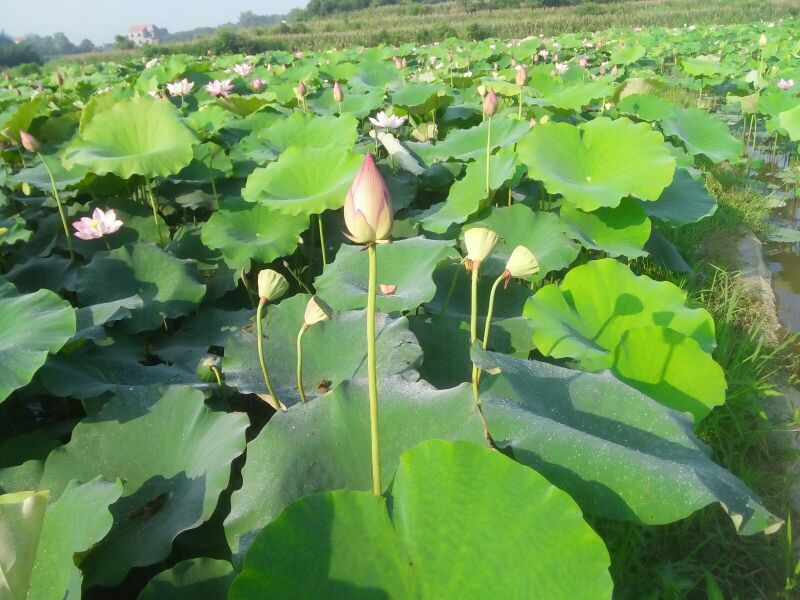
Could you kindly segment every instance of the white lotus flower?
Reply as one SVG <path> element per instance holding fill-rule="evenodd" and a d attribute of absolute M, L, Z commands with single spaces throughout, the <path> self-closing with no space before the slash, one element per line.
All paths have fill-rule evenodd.
<path fill-rule="evenodd" d="M 183 97 L 188 95 L 192 91 L 194 87 L 194 83 L 185 78 L 182 80 L 167 84 L 167 88 L 170 95 L 174 97 Z"/>
<path fill-rule="evenodd" d="M 226 96 L 234 89 L 234 87 L 229 80 L 215 80 L 203 87 L 210 94 L 215 97 Z"/>
<path fill-rule="evenodd" d="M 403 125 L 407 121 L 407 116 L 387 115 L 386 111 L 380 111 L 375 118 L 369 116 L 369 120 L 373 126 L 385 129 L 397 129 Z"/>
<path fill-rule="evenodd" d="M 561 63 L 557 62 L 555 65 L 555 69 L 558 74 L 561 75 L 565 74 L 568 70 L 570 66 L 566 63 Z"/>

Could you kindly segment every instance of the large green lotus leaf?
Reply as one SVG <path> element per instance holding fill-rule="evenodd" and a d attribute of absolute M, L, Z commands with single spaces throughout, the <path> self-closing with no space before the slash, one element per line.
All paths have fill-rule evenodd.
<path fill-rule="evenodd" d="M 609 256 L 639 257 L 648 254 L 643 249 L 651 234 L 651 223 L 642 207 L 633 198 L 625 198 L 616 208 L 603 207 L 591 212 L 584 212 L 567 202 L 562 206 L 560 216 L 565 225 L 567 235 L 586 248 L 603 251 Z"/>
<path fill-rule="evenodd" d="M 466 228 L 479 227 L 488 228 L 497 233 L 500 239 L 481 272 L 498 276 L 502 271 L 515 246 L 522 245 L 529 249 L 537 258 L 540 268 L 539 272 L 528 278 L 533 281 L 541 280 L 551 272 L 563 269 L 570 265 L 578 255 L 580 247 L 568 239 L 564 233 L 564 224 L 558 216 L 552 213 L 535 211 L 525 204 L 515 204 L 510 207 L 491 207 L 477 216 L 478 220 L 471 221 Z"/>
<path fill-rule="evenodd" d="M 402 107 L 411 112 L 419 115 L 423 115 L 444 107 L 452 102 L 453 97 L 445 94 L 442 86 L 438 83 L 429 83 L 422 82 L 418 83 L 408 83 L 392 93 L 392 105 Z"/>
<path fill-rule="evenodd" d="M 669 407 L 682 412 L 691 412 L 698 423 L 714 408 L 725 403 L 726 380 L 722 367 L 690 337 L 671 329 L 660 327 L 642 327 L 625 331 L 614 352 L 613 372 L 630 385 Z"/>
<path fill-rule="evenodd" d="M 678 168 L 673 181 L 663 192 L 656 202 L 643 202 L 642 207 L 647 214 L 676 227 L 699 221 L 714 214 L 717 209 L 716 199 L 708 192 L 702 180 L 695 179 L 684 169 Z"/>
<path fill-rule="evenodd" d="M 277 413 L 248 447 L 242 487 L 233 493 L 230 513 L 225 522 L 225 530 L 236 565 L 259 530 L 274 520 L 289 503 L 308 494 L 338 489 L 371 490 L 370 444 L 367 382 L 350 380 L 311 403 L 294 405 L 285 413 Z M 479 443 L 483 441 L 483 427 L 468 385 L 445 391 L 437 391 L 424 381 L 412 382 L 402 378 L 379 378 L 378 383 L 380 411 L 382 480 L 387 487 L 402 453 L 426 439 L 470 440 Z"/>
<path fill-rule="evenodd" d="M 793 109 L 779 113 L 778 117 L 780 125 L 788 134 L 791 141 L 796 141 L 800 140 L 800 104 Z"/>
<path fill-rule="evenodd" d="M 439 264 L 460 260 L 460 256 L 448 241 L 433 240 L 422 237 L 415 237 L 377 246 L 377 283 L 396 286 L 392 294 L 377 293 L 376 302 L 377 309 L 384 312 L 411 310 L 423 303 L 432 300 L 437 290 L 432 278 L 434 271 Z M 368 256 L 360 246 L 344 245 L 339 249 L 334 262 L 326 265 L 323 274 L 315 280 L 316 290 L 334 309 L 343 310 L 366 307 L 368 287 Z"/>
<path fill-rule="evenodd" d="M 10 600 L 26 600 L 37 549 L 39 542 L 48 500 L 48 492 L 26 491 L 0 495 L 0 595 Z"/>
<path fill-rule="evenodd" d="M 47 103 L 46 95 L 42 94 L 22 102 L 12 102 L 11 107 L 0 114 L 0 134 L 10 140 L 11 139 L 19 140 L 19 130 L 30 130 L 31 125 L 34 120 L 45 107 Z"/>
<path fill-rule="evenodd" d="M 645 123 L 634 123 L 625 118 L 614 120 L 601 116 L 589 122 L 574 126 L 564 123 L 550 123 L 536 127 L 519 142 L 518 149 L 520 160 L 529 167 L 529 177 L 543 181 L 549 192 L 563 195 L 565 200 L 585 211 L 591 211 L 601 207 L 617 207 L 624 197 L 632 195 L 644 200 L 656 200 L 672 180 L 675 168 L 675 161 L 661 135 Z"/>
<path fill-rule="evenodd" d="M 646 121 L 658 121 L 666 118 L 671 115 L 676 106 L 659 95 L 649 93 L 647 94 L 633 94 L 625 96 L 617 105 L 617 109 L 622 113 L 634 114 Z"/>
<path fill-rule="evenodd" d="M 384 89 L 396 86 L 401 83 L 401 75 L 391 62 L 377 60 L 373 58 L 363 60 L 359 63 L 357 72 L 350 81 L 351 85 L 359 87 L 366 91 L 376 88 Z"/>
<path fill-rule="evenodd" d="M 99 477 L 85 483 L 72 480 L 61 495 L 47 507 L 28 594 L 28 600 L 45 600 L 69 598 L 80 598 L 82 575 L 78 567 L 82 553 L 88 551 L 108 533 L 114 522 L 108 506 L 117 501 L 123 492 L 122 481 L 108 482 Z"/>
<path fill-rule="evenodd" d="M 339 152 L 353 147 L 358 136 L 358 123 L 355 117 L 346 113 L 341 116 L 318 116 L 295 111 L 291 116 L 277 121 L 268 128 L 257 133 L 258 137 L 267 142 L 276 152 L 281 153 L 291 146 L 297 146 L 309 148 L 337 148 Z"/>
<path fill-rule="evenodd" d="M 307 399 L 315 398 L 349 378 L 366 376 L 366 311 L 359 310 L 335 313 L 330 320 L 316 324 L 305 332 L 303 339 L 303 375 L 304 389 Z M 268 309 L 264 332 L 266 339 L 264 345 L 265 358 L 272 383 L 280 400 L 286 404 L 294 404 L 300 400 L 296 380 L 296 339 L 303 322 L 303 315 L 309 296 L 297 295 Z M 418 376 L 416 371 L 422 358 L 422 352 L 404 317 L 392 318 L 383 312 L 376 315 L 376 350 L 380 356 L 377 366 L 379 375 L 402 375 L 415 380 Z M 223 364 L 226 383 L 244 393 L 266 392 L 258 359 L 255 326 L 238 332 L 227 342 Z"/>
<path fill-rule="evenodd" d="M 707 112 L 699 109 L 689 108 L 681 108 L 675 110 L 672 115 L 662 121 L 662 128 L 666 136 L 675 136 L 684 143 L 689 153 L 693 155 L 702 154 L 715 163 L 727 160 L 733 162 L 738 160 L 743 148 L 742 141 L 732 136 L 726 124 Z"/>
<path fill-rule="evenodd" d="M 709 353 L 715 348 L 714 321 L 705 309 L 691 309 L 686 307 L 686 294 L 672 283 L 655 281 L 646 276 L 637 276 L 625 265 L 613 259 L 602 259 L 593 261 L 570 270 L 560 284 L 550 284 L 538 290 L 526 304 L 524 313 L 533 328 L 533 342 L 543 354 L 560 358 L 570 357 L 578 360 L 585 369 L 596 370 L 608 367 L 614 362 L 611 352 L 619 342 L 623 333 L 630 329 L 653 326 L 668 327 L 696 339 L 704 352 Z M 646 354 L 641 360 L 650 360 Z"/>
<path fill-rule="evenodd" d="M 58 190 L 63 190 L 81 183 L 88 173 L 87 168 L 75 165 L 70 171 L 64 168 L 61 161 L 52 156 L 43 156 L 41 161 L 32 166 L 22 169 L 14 175 L 8 178 L 8 184 L 20 184 L 25 183 L 34 188 L 50 193 L 52 189 L 52 181 L 44 163 L 46 162 Z"/>
<path fill-rule="evenodd" d="M 211 346 L 225 346 L 231 336 L 249 323 L 253 314 L 251 309 L 230 310 L 211 307 L 213 308 L 202 308 L 192 315 L 182 320 L 179 331 L 166 333 L 151 341 L 150 351 L 163 360 L 195 369 L 198 363 L 207 353 Z"/>
<path fill-rule="evenodd" d="M 151 386 L 116 396 L 100 410 L 81 421 L 74 429 L 69 443 L 51 453 L 46 462 L 39 488 L 49 489 L 55 498 L 60 498 L 72 479 L 87 481 L 99 476 L 123 481 L 123 497 L 110 507 L 115 521 L 110 533 L 86 555 L 81 565 L 88 585 L 116 585 L 132 567 L 154 564 L 170 554 L 173 539 L 181 532 L 196 527 L 212 515 L 221 491 L 227 487 L 232 461 L 243 452 L 245 443 L 244 431 L 248 424 L 247 415 L 215 413 L 205 407 L 203 393 L 184 386 L 161 387 Z"/>
<path fill-rule="evenodd" d="M 609 61 L 611 64 L 618 65 L 626 65 L 634 63 L 646 55 L 647 49 L 645 46 L 639 45 L 624 46 L 613 51 L 610 56 Z"/>
<path fill-rule="evenodd" d="M 680 60 L 683 70 L 695 77 L 711 77 L 720 71 L 720 57 L 713 55 L 699 55 L 691 57 L 684 57 Z"/>
<path fill-rule="evenodd" d="M 257 169 L 248 177 L 246 185 L 242 191 L 242 197 L 249 202 L 259 202 L 269 208 L 288 215 L 307 215 L 320 213 L 327 209 L 337 209 L 344 205 L 346 194 L 356 175 L 363 160 L 363 156 L 349 151 L 293 146 L 282 153 L 277 161 L 261 169 Z"/>
<path fill-rule="evenodd" d="M 418 156 L 428 165 L 453 158 L 460 160 L 475 160 L 486 154 L 489 119 L 477 126 L 467 129 L 455 129 L 449 133 L 445 139 L 437 144 L 408 142 L 405 144 L 409 150 Z M 490 146 L 492 150 L 498 147 L 511 148 L 529 129 L 528 123 L 504 116 L 500 116 L 492 118 Z"/>
<path fill-rule="evenodd" d="M 382 89 L 371 89 L 363 93 L 354 93 L 346 90 L 344 100 L 342 104 L 342 112 L 350 114 L 359 119 L 363 119 L 370 114 L 379 109 L 384 105 L 384 93 Z M 331 88 L 327 88 L 323 94 L 315 98 L 308 98 L 308 102 L 309 108 L 319 113 L 325 112 L 339 115 L 339 108 L 333 97 Z"/>
<path fill-rule="evenodd" d="M 28 596 L 28 588 L 43 524 L 48 495 L 48 492 L 32 492 L 27 491 L 0 495 L 0 595 L 11 600 L 26 600 Z"/>
<path fill-rule="evenodd" d="M 490 449 L 468 442 L 427 441 L 402 455 L 387 499 L 367 493 L 342 490 L 307 497 L 293 503 L 258 535 L 245 558 L 244 567 L 232 585 L 230 598 L 355 597 L 357 590 L 392 598 L 537 597 L 569 600 L 611 598 L 613 586 L 609 571 L 610 558 L 601 538 L 588 526 L 575 502 L 538 473 Z"/>
<path fill-rule="evenodd" d="M 20 241 L 29 241 L 32 232 L 26 228 L 26 221 L 19 215 L 15 215 L 7 218 L 0 218 L 0 244 L 5 245 L 12 245 Z"/>
<path fill-rule="evenodd" d="M 143 308 L 143 301 L 138 295 L 123 299 L 80 308 L 75 311 L 76 317 L 76 331 L 71 340 L 83 339 L 98 340 L 106 338 L 107 333 L 103 325 L 127 318 L 131 315 L 131 310 Z"/>
<path fill-rule="evenodd" d="M 80 270 L 77 281 L 77 294 L 81 302 L 86 305 L 105 303 L 136 295 L 142 298 L 144 305 L 141 309 L 132 310 L 130 318 L 124 321 L 124 329 L 134 333 L 161 327 L 165 318 L 173 318 L 185 315 L 198 306 L 206 291 L 206 286 L 198 281 L 195 264 L 191 261 L 178 259 L 168 254 L 155 244 L 139 243 L 134 245 L 128 245 L 106 252 L 98 252 L 90 263 Z"/>
<path fill-rule="evenodd" d="M 90 343 L 86 343 L 70 353 L 63 352 L 50 358 L 38 374 L 37 378 L 52 395 L 59 397 L 70 397 L 85 399 L 96 397 L 106 392 L 145 387 L 157 384 L 198 384 L 198 375 L 184 364 L 169 366 L 161 364 L 145 366 L 149 359 L 144 340 L 117 332 L 103 339 Z"/>
<path fill-rule="evenodd" d="M 612 93 L 614 89 L 614 84 L 609 81 L 592 81 L 588 82 L 581 82 L 571 85 L 557 86 L 547 93 L 543 101 L 546 105 L 561 109 L 579 112 L 594 99 L 599 99 L 604 98 Z"/>
<path fill-rule="evenodd" d="M 182 561 L 170 569 L 162 572 L 151 579 L 139 595 L 136 600 L 225 600 L 228 596 L 228 591 L 234 576 L 234 572 L 231 563 L 227 561 L 202 557 Z"/>
<path fill-rule="evenodd" d="M 0 329 L 3 333 L 0 343 L 0 361 L 3 365 L 0 375 L 0 402 L 4 401 L 13 391 L 29 383 L 34 375 L 45 362 L 49 353 L 55 353 L 72 337 L 76 329 L 76 319 L 74 310 L 69 303 L 63 300 L 51 291 L 43 289 L 31 294 L 20 294 L 12 284 L 4 280 L 0 280 Z"/>
<path fill-rule="evenodd" d="M 464 222 L 490 200 L 493 191 L 500 189 L 508 181 L 514 177 L 519 167 L 516 161 L 516 153 L 511 149 L 502 149 L 490 158 L 489 186 L 491 191 L 487 194 L 486 187 L 487 158 L 483 156 L 468 164 L 463 178 L 455 182 L 450 190 L 446 201 L 435 205 L 420 215 L 419 219 L 426 230 L 436 233 L 445 233 L 452 224 Z"/>
<path fill-rule="evenodd" d="M 174 174 L 190 163 L 193 157 L 192 147 L 197 141 L 193 132 L 181 121 L 179 112 L 171 103 L 155 100 L 149 97 L 139 97 L 114 103 L 110 108 L 96 114 L 77 139 L 68 146 L 63 155 L 64 166 L 69 169 L 76 165 L 81 165 L 98 174 L 114 173 L 125 180 L 134 175 L 142 175 L 149 178 Z"/>
<path fill-rule="evenodd" d="M 481 368 L 501 372 L 496 376 L 485 375 L 481 382 L 481 402 L 492 438 L 499 447 L 508 449 L 516 460 L 535 469 L 574 498 L 584 511 L 614 519 L 638 521 L 647 524 L 664 524 L 679 520 L 712 503 L 719 503 L 727 511 L 740 534 L 772 533 L 780 527 L 781 521 L 767 511 L 752 492 L 733 475 L 712 461 L 707 448 L 694 436 L 691 417 L 670 409 L 625 384 L 606 372 L 601 374 L 584 373 L 545 363 L 485 352 L 475 345 L 472 357 Z"/>
<path fill-rule="evenodd" d="M 299 235 L 309 227 L 309 219 L 305 214 L 289 215 L 278 212 L 263 204 L 252 204 L 237 199 L 223 204 L 203 226 L 201 240 L 209 249 L 220 249 L 228 264 L 237 270 L 245 267 L 249 268 L 251 259 L 261 263 L 269 263 L 279 257 L 292 254 L 298 245 Z"/>

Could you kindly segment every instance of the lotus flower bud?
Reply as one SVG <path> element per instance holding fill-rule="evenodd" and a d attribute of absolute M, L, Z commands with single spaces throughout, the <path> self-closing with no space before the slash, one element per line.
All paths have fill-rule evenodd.
<path fill-rule="evenodd" d="M 585 56 L 581 56 L 579 59 L 579 67 L 584 69 L 587 68 L 588 64 L 588 60 Z"/>
<path fill-rule="evenodd" d="M 321 321 L 330 320 L 332 313 L 332 309 L 323 301 L 316 296 L 312 296 L 309 300 L 306 307 L 304 315 L 304 327 L 307 328 Z"/>
<path fill-rule="evenodd" d="M 295 89 L 295 95 L 299 101 L 303 101 L 307 93 L 307 89 L 303 81 L 299 81 Z"/>
<path fill-rule="evenodd" d="M 528 277 L 538 272 L 540 268 L 536 256 L 524 246 L 518 245 L 513 251 L 506 265 L 504 273 L 507 273 L 509 277 L 518 277 L 523 278 Z"/>
<path fill-rule="evenodd" d="M 63 85 L 65 78 L 65 73 L 62 71 L 56 71 L 53 76 L 53 80 L 57 87 L 61 87 Z"/>
<path fill-rule="evenodd" d="M 498 235 L 494 232 L 486 228 L 475 228 L 467 230 L 464 234 L 464 242 L 467 252 L 466 260 L 468 269 L 481 264 L 492 251 L 498 240 Z"/>
<path fill-rule="evenodd" d="M 549 115 L 545 115 L 540 118 L 539 123 L 543 125 L 546 124 L 550 122 L 550 119 Z"/>
<path fill-rule="evenodd" d="M 614 65 L 611 70 L 610 73 L 612 77 L 616 77 L 618 74 L 618 66 L 616 65 Z"/>
<path fill-rule="evenodd" d="M 393 211 L 389 192 L 385 182 L 371 155 L 367 153 L 361 168 L 348 192 L 344 207 L 344 217 L 349 234 L 344 234 L 354 242 L 360 244 L 368 244 L 376 242 L 384 242 L 388 240 L 393 224 Z"/>
<path fill-rule="evenodd" d="M 334 100 L 338 103 L 342 103 L 344 99 L 344 95 L 343 90 L 338 81 L 334 83 L 333 90 L 333 96 Z"/>
<path fill-rule="evenodd" d="M 407 58 L 405 57 L 403 57 L 400 63 L 401 68 L 406 68 L 408 63 L 407 62 Z"/>
<path fill-rule="evenodd" d="M 762 33 L 759 38 L 758 45 L 759 43 L 759 47 L 764 48 L 767 44 L 767 39 L 766 34 Z"/>
<path fill-rule="evenodd" d="M 272 302 L 283 296 L 289 288 L 287 280 L 279 273 L 271 269 L 263 269 L 258 276 L 258 292 L 260 299 Z"/>
<path fill-rule="evenodd" d="M 20 129 L 19 132 L 21 142 L 23 147 L 28 151 L 32 153 L 37 152 L 39 147 L 39 143 L 37 139 L 33 136 L 25 131 Z"/>
<path fill-rule="evenodd" d="M 497 111 L 498 107 L 498 100 L 496 95 L 492 88 L 486 94 L 483 99 L 483 110 L 486 115 L 490 117 L 494 115 Z"/>
<path fill-rule="evenodd" d="M 519 86 L 525 86 L 528 80 L 528 75 L 526 69 L 521 65 L 517 68 L 516 77 L 516 84 Z"/>

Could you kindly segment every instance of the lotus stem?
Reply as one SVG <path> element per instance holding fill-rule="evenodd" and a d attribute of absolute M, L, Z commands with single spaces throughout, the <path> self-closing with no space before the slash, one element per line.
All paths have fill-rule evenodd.
<path fill-rule="evenodd" d="M 487 196 L 490 192 L 490 166 L 491 144 L 491 136 L 492 116 L 489 116 L 488 119 L 487 139 L 486 150 L 486 157 L 487 161 L 486 168 L 486 190 Z"/>
<path fill-rule="evenodd" d="M 21 146 L 17 146 L 18 151 L 22 165 L 23 168 L 27 168 L 27 167 L 22 150 Z"/>
<path fill-rule="evenodd" d="M 457 267 L 454 271 L 448 291 L 446 295 L 439 313 L 441 315 L 445 314 L 448 306 L 456 285 L 459 270 Z"/>
<path fill-rule="evenodd" d="M 263 310 L 267 303 L 267 298 L 260 298 L 256 314 L 257 347 L 259 360 L 262 373 L 268 391 L 274 402 L 273 407 L 279 407 L 284 408 L 282 404 L 275 393 L 268 373 L 264 356 L 263 345 L 263 335 L 262 320 Z"/>
<path fill-rule="evenodd" d="M 479 260 L 472 263 L 471 278 L 471 308 L 470 331 L 470 345 L 474 344 L 477 339 L 477 293 L 480 264 Z M 478 397 L 478 391 L 477 368 L 473 361 L 472 366 L 472 383 L 474 399 L 477 405 L 479 404 Z"/>
<path fill-rule="evenodd" d="M 380 454 L 376 363 L 375 340 L 375 304 L 377 281 L 377 261 L 375 243 L 367 245 L 369 268 L 369 279 L 367 303 L 367 324 L 368 376 L 370 420 L 373 493 L 380 496 L 382 492 L 380 462 Z"/>
<path fill-rule="evenodd" d="M 505 272 L 497 278 L 492 287 L 490 293 L 486 319 L 482 343 L 484 350 L 487 347 L 491 323 L 494 307 L 494 302 L 497 289 L 500 283 L 506 279 L 506 274 Z M 479 383 L 481 374 L 481 370 L 476 368 L 475 376 L 477 380 L 476 387 Z"/>
<path fill-rule="evenodd" d="M 320 238 L 320 242 L 322 257 L 323 266 L 327 265 L 327 257 L 325 243 L 323 223 L 322 219 L 322 215 L 321 213 L 317 215 L 318 219 L 318 226 Z"/>
<path fill-rule="evenodd" d="M 221 387 L 222 383 L 221 375 L 219 369 L 215 366 L 213 365 L 209 367 L 211 371 L 215 376 L 217 382 Z"/>
<path fill-rule="evenodd" d="M 342 116 L 343 112 L 342 106 L 342 102 L 338 102 L 339 114 L 340 118 Z"/>
<path fill-rule="evenodd" d="M 149 197 L 153 213 L 154 220 L 158 234 L 160 246 L 164 246 L 164 240 L 161 229 L 160 224 L 158 217 L 158 213 L 157 200 L 154 193 L 153 194 L 152 184 L 150 181 L 146 180 L 147 193 Z"/>
<path fill-rule="evenodd" d="M 523 98 L 522 88 L 521 90 L 520 88 L 519 96 L 518 115 L 518 119 L 521 120 L 522 118 Z"/>
<path fill-rule="evenodd" d="M 697 108 L 700 109 L 701 107 L 702 98 L 703 92 L 703 79 L 701 76 L 700 81 L 700 89 L 698 99 Z"/>
<path fill-rule="evenodd" d="M 74 254 L 72 242 L 66 217 L 62 203 L 61 203 L 54 177 L 52 171 L 42 155 L 37 152 L 37 155 L 47 171 L 51 184 L 53 192 L 53 196 L 56 202 L 64 231 L 70 258 L 71 261 L 74 261 Z"/>
<path fill-rule="evenodd" d="M 302 404 L 306 402 L 306 399 L 304 391 L 302 376 L 302 368 L 303 364 L 302 359 L 302 338 L 308 326 L 304 323 L 298 334 L 296 342 L 297 362 L 297 366 L 296 370 L 297 374 L 297 385 Z"/>

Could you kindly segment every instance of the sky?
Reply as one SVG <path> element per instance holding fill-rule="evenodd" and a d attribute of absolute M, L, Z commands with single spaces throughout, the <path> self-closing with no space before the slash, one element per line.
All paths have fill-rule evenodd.
<path fill-rule="evenodd" d="M 130 25 L 142 23 L 152 23 L 173 32 L 237 21 L 240 13 L 249 10 L 257 14 L 283 14 L 292 9 L 304 6 L 308 0 L 0 0 L 0 30 L 13 37 L 34 34 L 45 35 L 63 31 L 75 45 L 86 37 L 96 44 L 111 42 L 117 34 L 126 34 Z"/>

